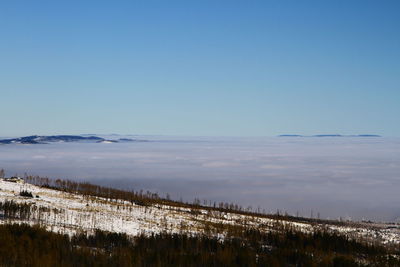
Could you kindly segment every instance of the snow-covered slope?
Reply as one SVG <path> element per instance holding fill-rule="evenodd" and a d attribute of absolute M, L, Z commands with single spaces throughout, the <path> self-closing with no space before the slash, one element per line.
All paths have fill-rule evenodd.
<path fill-rule="evenodd" d="M 0 179 L 0 202 L 11 201 L 28 204 L 31 212 L 29 219 L 6 219 L 0 210 L 0 223 L 20 223 L 39 224 L 44 226 L 51 231 L 71 234 L 79 232 L 91 232 L 97 229 L 114 232 L 122 232 L 129 235 L 148 234 L 162 232 L 178 233 L 183 232 L 196 234 L 205 232 L 224 237 L 224 233 L 217 225 L 245 225 L 268 231 L 275 231 L 284 226 L 292 227 L 305 232 L 311 232 L 321 228 L 342 233 L 354 238 L 360 238 L 383 243 L 400 243 L 400 225 L 388 224 L 368 224 L 364 223 L 352 224 L 330 224 L 298 222 L 279 220 L 271 218 L 230 213 L 204 209 L 195 209 L 162 205 L 142 206 L 123 201 L 112 201 L 101 198 L 68 193 L 27 184 L 19 184 L 5 181 Z M 21 190 L 32 192 L 34 198 L 19 196 Z"/>

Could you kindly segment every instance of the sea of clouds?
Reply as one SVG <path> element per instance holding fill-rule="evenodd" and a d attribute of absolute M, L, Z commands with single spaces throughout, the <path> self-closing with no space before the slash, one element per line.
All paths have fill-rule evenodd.
<path fill-rule="evenodd" d="M 400 220 L 400 138 L 356 137 L 280 137 L 258 138 L 234 138 L 142 136 L 129 137 L 131 138 L 146 139 L 150 142 L 114 143 L 110 144 L 92 143 L 57 143 L 38 145 L 0 145 L 0 168 L 4 168 L 8 175 L 21 175 L 25 173 L 56 178 L 83 180 L 126 189 L 142 189 L 157 192 L 164 197 L 168 193 L 173 198 L 191 201 L 195 198 L 238 203 L 245 207 L 251 205 L 255 210 L 259 207 L 269 212 L 286 212 L 295 215 L 329 218 L 365 219 L 391 221 Z"/>

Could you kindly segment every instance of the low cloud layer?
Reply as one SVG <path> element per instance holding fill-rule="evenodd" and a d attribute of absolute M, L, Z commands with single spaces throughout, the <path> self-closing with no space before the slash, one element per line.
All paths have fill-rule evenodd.
<path fill-rule="evenodd" d="M 395 138 L 284 138 L 189 138 L 185 139 L 152 137 L 154 142 L 106 144 L 95 144 L 77 143 L 38 145 L 0 145 L 0 168 L 4 168 L 9 175 L 26 173 L 57 178 L 79 179 L 127 189 L 141 189 L 155 191 L 163 195 L 167 193 L 177 199 L 192 200 L 196 197 L 208 200 L 234 202 L 246 206 L 260 207 L 271 212 L 280 211 L 307 216 L 319 214 L 323 218 L 350 217 L 354 219 L 393 220 L 400 218 L 400 140 Z"/>

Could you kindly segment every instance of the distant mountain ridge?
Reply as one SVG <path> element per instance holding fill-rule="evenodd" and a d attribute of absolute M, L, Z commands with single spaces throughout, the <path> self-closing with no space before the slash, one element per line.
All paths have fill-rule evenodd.
<path fill-rule="evenodd" d="M 92 136 L 68 135 L 57 135 L 47 136 L 31 135 L 33 136 L 28 136 L 16 138 L 4 139 L 0 140 L 0 144 L 44 144 L 58 142 L 84 142 L 107 143 L 128 142 L 143 141 L 145 140 L 138 140 L 126 138 L 122 138 L 117 140 L 110 140 L 100 137 L 92 135 Z"/>
<path fill-rule="evenodd" d="M 307 135 L 289 134 L 281 134 L 283 135 L 278 135 L 278 137 L 381 137 L 383 136 L 372 134 L 368 134 L 350 135 L 332 134 L 327 134 L 311 135 Z"/>

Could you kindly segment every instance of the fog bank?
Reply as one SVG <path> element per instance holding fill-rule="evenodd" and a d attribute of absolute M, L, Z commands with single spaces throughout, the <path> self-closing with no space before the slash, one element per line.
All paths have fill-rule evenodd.
<path fill-rule="evenodd" d="M 150 142 L 99 144 L 95 143 L 59 143 L 40 145 L 0 145 L 0 168 L 4 168 L 8 175 L 27 173 L 55 178 L 78 179 L 126 189 L 142 189 L 157 192 L 164 196 L 167 192 L 175 199 L 193 200 L 195 197 L 208 200 L 234 202 L 246 206 L 260 207 L 271 212 L 280 211 L 307 216 L 320 214 L 320 218 L 350 217 L 357 220 L 364 219 L 393 221 L 400 219 L 400 138 L 326 137 L 322 138 L 300 137 L 250 138 L 197 138 L 142 136 L 136 138 L 150 140 Z"/>

